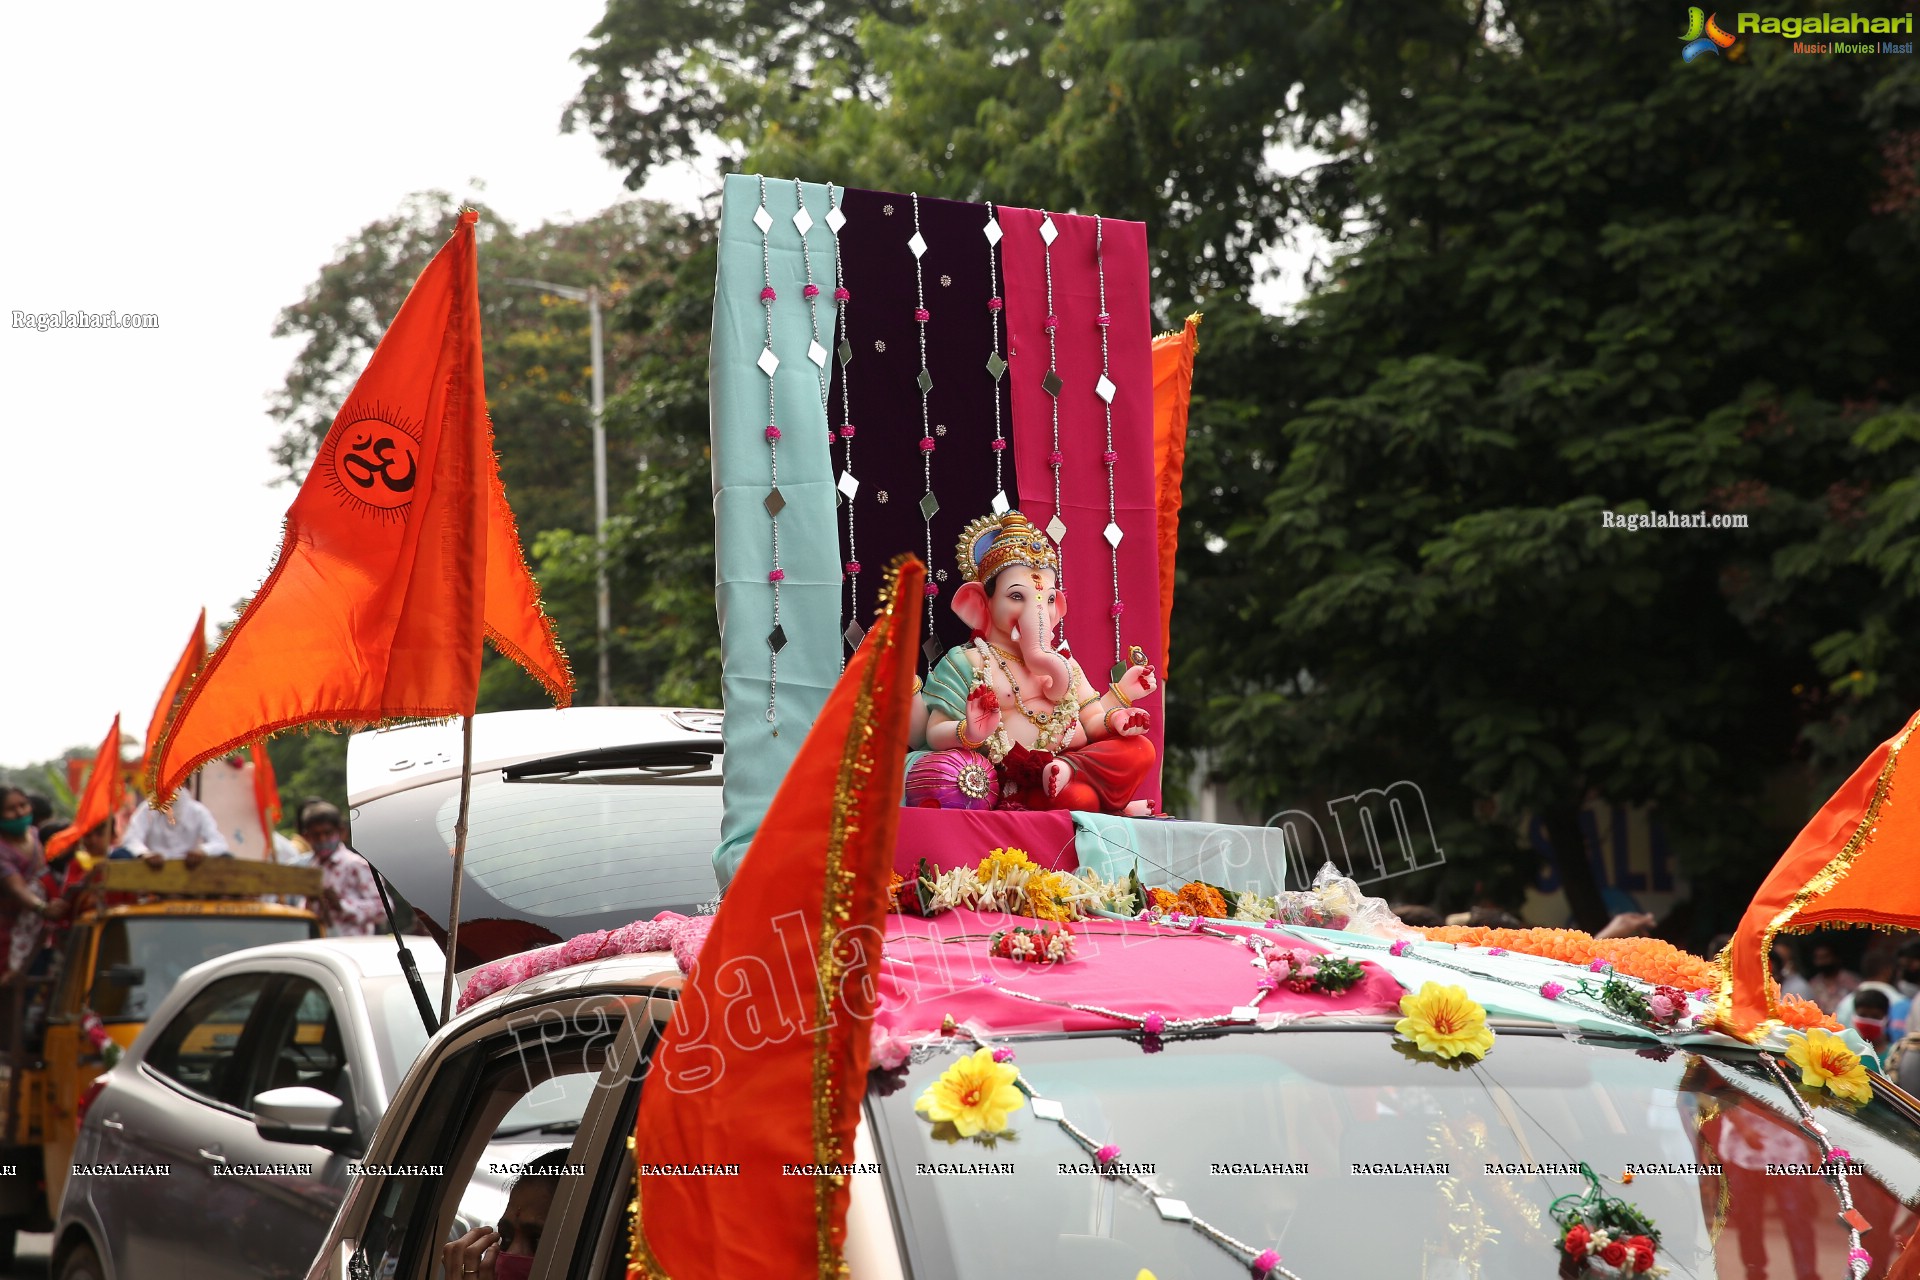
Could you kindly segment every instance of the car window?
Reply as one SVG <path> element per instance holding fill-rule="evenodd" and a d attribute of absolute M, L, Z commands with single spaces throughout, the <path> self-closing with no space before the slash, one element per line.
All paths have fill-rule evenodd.
<path fill-rule="evenodd" d="M 101 926 L 99 947 L 89 1004 L 104 1021 L 140 1021 L 150 1016 L 187 970 L 201 963 L 243 949 L 273 943 L 305 939 L 312 936 L 312 922 L 298 917 L 208 916 L 141 916 L 108 918 Z"/>
<path fill-rule="evenodd" d="M 256 1013 L 262 995 L 273 974 L 249 973 L 216 980 L 193 997 L 159 1034 L 145 1056 L 146 1066 L 174 1083 L 202 1097 L 240 1107 L 246 1083 L 239 1056 L 247 1026 Z"/>
<path fill-rule="evenodd" d="M 247 1107 L 250 1111 L 252 1097 L 272 1089 L 296 1086 L 311 1087 L 343 1099 L 343 1122 L 350 1123 L 353 1112 L 353 1092 L 344 1039 L 336 1012 L 327 992 L 310 978 L 289 976 L 275 1002 L 275 1010 L 259 1046 L 259 1065 L 253 1072 Z"/>
<path fill-rule="evenodd" d="M 539 1117 L 551 1109 L 529 1104 L 544 1097 L 568 1111 L 573 1099 L 626 1081 L 610 1079 L 610 1049 L 625 1030 L 625 1008 L 616 1002 L 596 1002 L 587 1010 L 508 1033 L 477 1043 L 436 1064 L 431 1085 L 390 1157 L 385 1157 L 371 1215 L 362 1231 L 355 1266 L 365 1266 L 367 1274 L 409 1280 L 438 1280 L 442 1246 L 470 1226 L 497 1227 L 513 1209 L 524 1240 L 537 1236 L 549 1204 L 536 1203 L 529 1233 L 527 1212 L 513 1201 L 515 1184 L 530 1175 L 525 1195 L 549 1185 L 551 1203 L 569 1203 L 590 1187 L 585 1181 L 603 1162 L 580 1168 L 565 1168 L 546 1179 L 526 1168 L 547 1156 L 556 1164 L 573 1143 L 579 1119 L 550 1124 L 550 1132 L 522 1132 L 499 1139 L 504 1119 L 517 1107 Z"/>

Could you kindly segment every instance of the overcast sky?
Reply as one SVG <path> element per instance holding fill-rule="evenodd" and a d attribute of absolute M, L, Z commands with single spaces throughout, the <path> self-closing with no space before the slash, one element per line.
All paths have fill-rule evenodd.
<path fill-rule="evenodd" d="M 558 121 L 580 78 L 571 56 L 603 11 L 605 0 L 453 5 L 340 0 L 323 6 L 11 4 L 0 16 L 0 364 L 1 537 L 9 602 L 0 629 L 0 765 L 20 766 L 100 739 L 117 710 L 138 735 L 201 605 L 216 624 L 267 574 L 293 489 L 273 486 L 268 450 L 279 430 L 264 410 L 295 349 L 270 337 L 273 322 L 353 233 L 418 189 L 474 190 L 518 226 L 595 212 L 627 194 L 586 136 L 559 134 Z M 157 312 L 156 330 L 15 330 L 13 310 Z"/>

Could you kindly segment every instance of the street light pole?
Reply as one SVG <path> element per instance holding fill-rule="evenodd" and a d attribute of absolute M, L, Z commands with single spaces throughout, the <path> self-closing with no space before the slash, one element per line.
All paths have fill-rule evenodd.
<path fill-rule="evenodd" d="M 592 439 L 593 443 L 596 570 L 596 615 L 598 662 L 598 704 L 612 705 L 609 644 L 610 626 L 610 595 L 607 560 L 607 533 L 608 511 L 606 439 L 604 424 L 604 381 L 603 322 L 598 287 L 581 288 L 532 279 L 508 278 L 502 283 L 537 289 L 571 300 L 588 303 L 590 322 Z"/>

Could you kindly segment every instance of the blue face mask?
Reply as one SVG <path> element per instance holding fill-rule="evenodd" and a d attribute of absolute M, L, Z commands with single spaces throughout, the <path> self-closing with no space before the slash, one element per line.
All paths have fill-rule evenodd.
<path fill-rule="evenodd" d="M 315 838 L 311 843 L 314 853 L 321 857 L 329 857 L 335 853 L 342 847 L 343 842 L 339 835 Z"/>

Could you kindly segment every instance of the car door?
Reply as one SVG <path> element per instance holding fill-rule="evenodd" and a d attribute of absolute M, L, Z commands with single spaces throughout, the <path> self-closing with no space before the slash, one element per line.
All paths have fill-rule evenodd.
<path fill-rule="evenodd" d="M 197 1154 L 219 1169 L 209 1171 L 243 1212 L 231 1225 L 233 1245 L 249 1276 L 267 1280 L 303 1276 L 345 1194 L 350 1153 L 338 1153 L 317 1145 L 269 1140 L 252 1127 L 253 1099 L 268 1090 L 299 1085 L 319 1089 L 343 1100 L 338 1122 L 364 1136 L 368 1124 L 360 1118 L 360 1094 L 374 1077 L 370 1047 L 352 1043 L 339 1013 L 346 1003 L 331 974 L 317 966 L 305 971 L 284 973 L 262 1022 L 252 1077 L 239 1095 L 250 1118 L 247 1129 Z"/>
<path fill-rule="evenodd" d="M 227 1243 L 246 1208 L 212 1172 L 206 1150 L 232 1143 L 253 1130 L 251 1120 L 238 1104 L 255 1069 L 253 1056 L 280 977 L 264 971 L 215 976 L 181 1006 L 144 1050 L 136 1070 L 121 1074 L 95 1104 L 102 1109 L 102 1127 L 113 1136 L 102 1147 L 112 1164 L 130 1171 L 89 1176 L 93 1197 L 117 1274 L 129 1277 L 188 1275 L 198 1280 L 240 1280 L 251 1275 Z"/>

